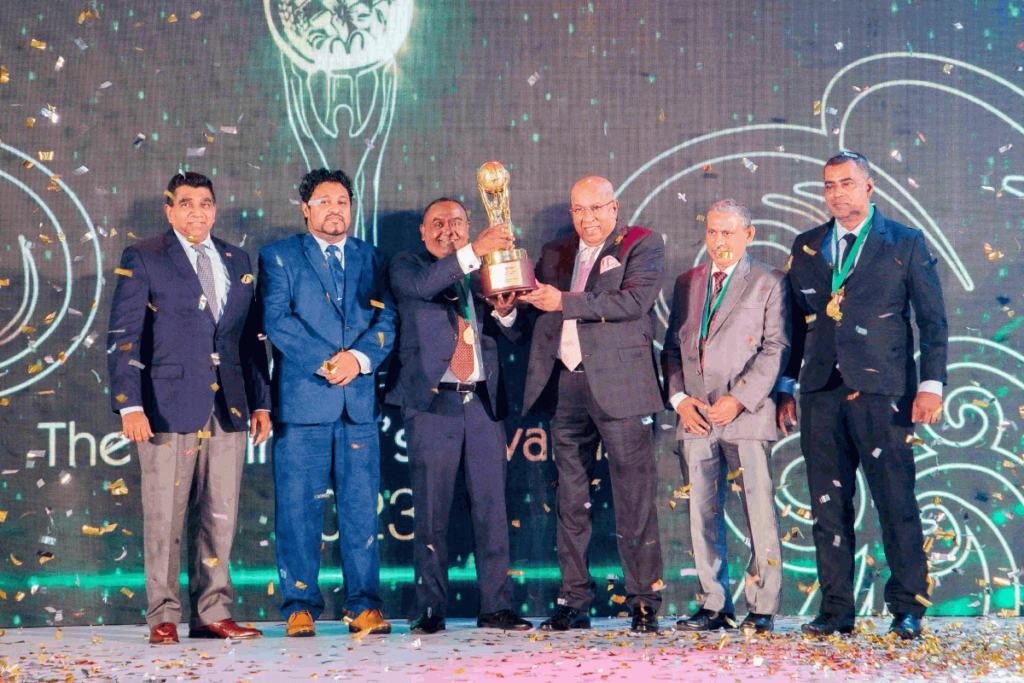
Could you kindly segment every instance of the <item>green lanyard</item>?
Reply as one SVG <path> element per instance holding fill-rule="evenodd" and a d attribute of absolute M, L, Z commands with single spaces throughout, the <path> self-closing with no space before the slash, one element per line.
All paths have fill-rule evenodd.
<path fill-rule="evenodd" d="M 471 312 L 469 300 L 467 294 L 470 284 L 470 275 L 466 274 L 462 281 L 457 287 L 459 305 L 462 317 L 467 324 L 471 324 Z"/>
<path fill-rule="evenodd" d="M 854 243 L 845 257 L 841 268 L 833 267 L 832 282 L 831 288 L 833 293 L 837 293 L 843 286 L 862 246 L 870 230 L 873 217 L 874 209 L 872 204 L 868 217 Z M 837 230 L 838 222 L 833 227 L 832 236 L 833 240 L 833 254 L 834 262 L 838 264 L 839 259 Z"/>
<path fill-rule="evenodd" d="M 708 335 L 710 322 L 711 318 L 719 308 L 721 304 L 731 279 L 731 272 L 727 277 L 719 294 L 712 303 L 711 301 L 713 277 L 713 273 L 709 273 L 709 277 L 707 293 L 703 314 L 701 330 L 701 338 L 706 339 Z"/>

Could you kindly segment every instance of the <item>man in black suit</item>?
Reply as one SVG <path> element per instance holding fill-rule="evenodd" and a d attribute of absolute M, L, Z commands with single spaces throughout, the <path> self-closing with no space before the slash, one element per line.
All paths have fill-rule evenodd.
<path fill-rule="evenodd" d="M 535 323 L 525 390 L 524 413 L 533 409 L 552 413 L 551 430 L 558 475 L 558 521 L 557 544 L 562 580 L 557 611 L 540 629 L 560 631 L 591 626 L 588 613 L 596 585 L 590 574 L 587 553 L 592 527 L 590 484 L 598 445 L 602 440 L 607 453 L 614 501 L 616 535 L 627 595 L 625 604 L 633 611 L 631 630 L 638 633 L 658 632 L 662 562 L 655 503 L 657 475 L 653 444 L 653 414 L 664 409 L 653 352 L 652 308 L 661 287 L 664 270 L 664 245 L 661 236 L 641 227 L 619 227 L 612 183 L 594 175 L 580 180 L 572 187 L 570 209 L 576 232 L 544 245 L 536 270 L 539 287 L 521 298 L 542 311 Z"/>
<path fill-rule="evenodd" d="M 779 385 L 777 419 L 784 434 L 797 419 L 793 388 L 799 375 L 802 419 L 801 446 L 807 468 L 819 583 L 823 596 L 819 615 L 802 629 L 813 636 L 852 632 L 854 625 L 854 500 L 857 466 L 862 466 L 880 519 L 885 556 L 892 574 L 885 587 L 885 599 L 894 618 L 889 629 L 904 639 L 918 638 L 928 601 L 927 571 L 919 509 L 914 492 L 916 468 L 910 439 L 914 423 L 935 423 L 941 415 L 948 332 L 939 277 L 921 232 L 887 219 L 870 201 L 873 188 L 868 159 L 854 152 L 843 152 L 827 160 L 824 171 L 824 198 L 834 219 L 796 237 L 787 278 L 792 304 L 792 351 Z M 920 384 L 914 357 L 911 306 L 920 337 Z"/>
<path fill-rule="evenodd" d="M 388 392 L 387 401 L 401 408 L 406 431 L 415 513 L 414 561 L 417 602 L 421 616 L 411 625 L 411 632 L 429 634 L 444 630 L 448 598 L 448 524 L 458 469 L 463 466 L 471 506 L 477 572 L 480 586 L 480 612 L 477 626 L 526 631 L 533 626 L 512 611 L 507 512 L 505 503 L 506 435 L 502 420 L 507 411 L 498 356 L 497 338 L 500 334 L 517 343 L 522 342 L 524 322 L 516 313 L 516 294 L 499 295 L 485 304 L 480 292 L 481 255 L 511 248 L 511 236 L 498 225 L 485 229 L 472 244 L 468 242 L 469 221 L 462 203 L 442 196 L 427 207 L 420 230 L 427 251 L 398 253 L 390 267 L 390 284 L 397 301 L 400 325 L 397 384 Z"/>
<path fill-rule="evenodd" d="M 210 235 L 217 213 L 212 181 L 197 172 L 175 174 L 167 186 L 165 212 L 172 229 L 123 249 L 108 325 L 116 349 L 107 357 L 113 410 L 121 415 L 124 435 L 138 444 L 144 524 L 145 571 L 151 644 L 178 643 L 177 627 L 182 609 L 179 597 L 180 552 L 183 523 L 188 522 L 189 593 L 191 605 L 190 638 L 254 638 L 262 635 L 259 630 L 238 626 L 229 615 L 233 597 L 229 566 L 246 444 L 246 428 L 251 419 L 249 434 L 257 445 L 269 437 L 271 403 L 266 349 L 259 339 L 260 321 L 249 257 L 244 251 Z"/>

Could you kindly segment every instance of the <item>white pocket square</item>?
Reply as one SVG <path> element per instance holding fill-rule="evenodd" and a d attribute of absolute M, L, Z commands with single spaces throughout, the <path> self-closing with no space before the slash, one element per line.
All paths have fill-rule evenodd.
<path fill-rule="evenodd" d="M 620 267 L 621 263 L 614 257 L 609 255 L 604 257 L 601 261 L 600 264 L 599 274 L 603 274 L 607 271 L 614 268 Z"/>

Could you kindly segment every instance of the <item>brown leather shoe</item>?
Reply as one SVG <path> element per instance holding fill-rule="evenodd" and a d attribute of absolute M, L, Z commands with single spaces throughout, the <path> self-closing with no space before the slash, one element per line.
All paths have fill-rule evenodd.
<path fill-rule="evenodd" d="M 380 611 L 376 609 L 368 609 L 360 613 L 356 618 L 349 622 L 349 630 L 353 633 L 366 632 L 372 634 L 391 634 L 391 625 L 385 621 Z"/>
<path fill-rule="evenodd" d="M 290 615 L 287 622 L 286 635 L 290 637 L 308 637 L 315 636 L 316 632 L 314 622 L 310 612 L 306 611 L 297 611 Z"/>
<path fill-rule="evenodd" d="M 240 626 L 231 619 L 225 619 L 203 626 L 190 628 L 189 634 L 189 638 L 252 639 L 261 637 L 263 633 L 257 629 L 244 627 Z"/>
<path fill-rule="evenodd" d="M 151 627 L 149 642 L 152 645 L 159 645 L 178 644 L 179 640 L 176 624 L 168 622 L 164 622 Z"/>

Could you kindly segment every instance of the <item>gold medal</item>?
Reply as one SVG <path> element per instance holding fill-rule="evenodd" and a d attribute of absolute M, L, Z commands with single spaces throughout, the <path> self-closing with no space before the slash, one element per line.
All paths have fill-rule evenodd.
<path fill-rule="evenodd" d="M 467 327 L 463 333 L 463 339 L 465 343 L 470 345 L 474 344 L 476 340 L 476 336 L 474 331 L 472 327 Z"/>
<path fill-rule="evenodd" d="M 840 305 L 844 298 L 844 288 L 840 288 L 839 291 L 833 293 L 831 299 L 827 305 L 826 310 L 826 314 L 837 322 L 842 320 L 842 314 L 840 310 Z"/>

